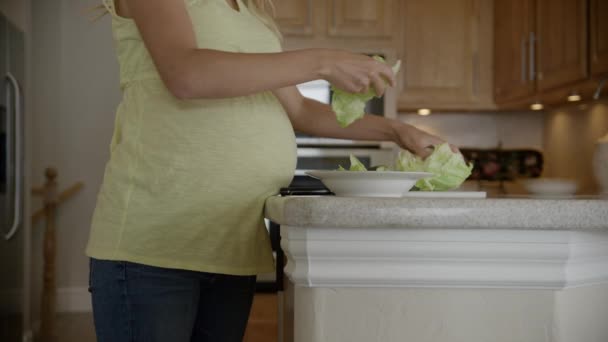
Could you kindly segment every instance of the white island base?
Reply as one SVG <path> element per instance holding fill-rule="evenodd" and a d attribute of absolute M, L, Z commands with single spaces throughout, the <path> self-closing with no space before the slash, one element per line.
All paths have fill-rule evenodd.
<path fill-rule="evenodd" d="M 368 342 L 373 341 L 394 342 L 608 342 L 608 202 L 599 200 L 460 200 L 301 198 L 272 198 L 267 204 L 267 216 L 281 224 L 282 245 L 288 256 L 286 272 L 292 283 L 285 294 L 283 342 Z M 535 219 L 530 211 L 541 208 L 542 214 L 555 216 Z M 466 216 L 477 215 L 479 210 L 483 216 L 468 221 Z M 506 209 L 514 219 L 505 222 Z M 495 218 L 503 221 L 490 224 Z M 462 226 L 466 220 L 470 227 Z"/>

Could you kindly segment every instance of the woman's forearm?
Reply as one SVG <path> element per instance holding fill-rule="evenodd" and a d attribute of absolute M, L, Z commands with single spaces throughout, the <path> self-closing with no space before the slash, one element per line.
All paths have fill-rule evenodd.
<path fill-rule="evenodd" d="M 324 79 L 339 88 L 351 92 L 366 92 L 371 85 L 381 94 L 386 82 L 394 86 L 395 78 L 390 67 L 367 56 L 334 49 L 311 49 L 287 52 L 254 54 L 225 52 L 216 50 L 199 48 L 193 24 L 183 0 L 128 0 L 126 2 L 130 18 L 134 20 L 143 41 L 160 75 L 168 89 L 178 98 L 221 98 L 247 95 L 269 90 L 274 90 L 316 79 Z"/>
<path fill-rule="evenodd" d="M 254 54 L 236 53 L 205 49 L 193 49 L 182 56 L 180 65 L 175 67 L 175 73 L 167 76 L 168 80 L 166 80 L 174 94 L 180 98 L 214 98 L 243 96 L 318 79 L 323 77 L 323 51 L 314 49 L 302 50 L 278 53 L 266 53 Z"/>
<path fill-rule="evenodd" d="M 298 120 L 294 124 L 294 128 L 298 131 L 309 135 L 332 138 L 375 141 L 397 141 L 397 128 L 403 124 L 398 121 L 374 115 L 366 115 L 361 119 L 356 121 L 344 129 L 338 124 L 335 114 L 330 106 L 310 99 L 305 99 L 301 109 L 302 113 L 298 116 Z"/>

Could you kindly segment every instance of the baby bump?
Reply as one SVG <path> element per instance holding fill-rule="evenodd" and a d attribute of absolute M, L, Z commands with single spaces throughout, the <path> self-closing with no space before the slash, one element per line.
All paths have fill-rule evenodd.
<path fill-rule="evenodd" d="M 208 190 L 218 188 L 230 189 L 236 186 L 250 186 L 253 181 L 261 190 L 276 192 L 280 187 L 288 185 L 293 175 L 296 164 L 296 148 L 294 132 L 288 117 L 275 99 L 267 95 L 220 100 L 184 102 L 180 101 L 149 101 L 142 109 L 141 120 L 131 120 L 139 123 L 141 129 L 138 141 L 140 151 L 139 156 L 138 176 L 155 191 L 166 192 L 191 191 L 193 187 L 202 187 Z"/>

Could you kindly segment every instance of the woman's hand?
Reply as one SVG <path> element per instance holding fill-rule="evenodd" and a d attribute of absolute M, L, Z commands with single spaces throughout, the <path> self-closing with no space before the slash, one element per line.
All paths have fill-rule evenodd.
<path fill-rule="evenodd" d="M 396 134 L 395 141 L 399 146 L 410 151 L 415 154 L 423 158 L 428 157 L 433 151 L 433 146 L 444 143 L 446 141 L 434 135 L 428 133 L 413 126 L 408 124 L 399 124 L 395 129 Z M 451 149 L 456 153 L 461 153 L 456 146 L 450 144 Z"/>
<path fill-rule="evenodd" d="M 319 50 L 321 54 L 321 77 L 336 87 L 342 90 L 353 93 L 364 93 L 368 92 L 371 85 L 378 96 L 382 96 L 388 83 L 391 87 L 396 85 L 395 76 L 391 68 L 386 64 L 365 55 L 352 53 L 340 50 Z"/>

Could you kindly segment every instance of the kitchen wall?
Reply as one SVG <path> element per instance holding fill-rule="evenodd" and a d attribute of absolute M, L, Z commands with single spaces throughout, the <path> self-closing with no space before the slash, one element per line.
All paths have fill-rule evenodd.
<path fill-rule="evenodd" d="M 421 116 L 417 114 L 400 113 L 399 118 L 403 121 L 437 135 L 460 147 L 489 149 L 498 147 L 498 143 L 502 143 L 502 148 L 507 149 L 523 148 L 528 149 L 543 150 L 543 138 L 544 116 L 543 112 L 525 112 L 479 112 L 457 113 L 434 113 L 428 116 Z M 510 195 L 519 195 L 527 193 L 521 182 L 517 181 L 504 182 L 502 189 L 499 182 L 486 182 L 468 181 L 463 185 L 463 189 L 474 191 L 480 190 L 488 192 L 488 196 L 503 195 L 503 190 Z"/>
<path fill-rule="evenodd" d="M 581 104 L 577 104 L 542 112 L 457 113 L 435 114 L 427 116 L 401 113 L 400 118 L 404 121 L 438 135 L 459 146 L 466 147 L 495 148 L 499 140 L 503 142 L 503 148 L 532 148 L 542 150 L 545 158 L 543 177 L 575 179 L 579 185 L 579 194 L 594 194 L 598 192 L 598 186 L 594 177 L 592 160 L 596 141 L 602 136 L 608 134 L 608 101 L 604 100 Z M 522 191 L 521 187 L 511 183 L 511 191 L 518 193 Z"/>
<path fill-rule="evenodd" d="M 57 221 L 58 310 L 82 310 L 90 307 L 87 289 L 88 279 L 88 260 L 83 253 L 88 238 L 90 221 L 98 189 L 103 176 L 104 165 L 109 156 L 108 148 L 113 126 L 114 112 L 120 97 L 117 75 L 118 69 L 114 54 L 108 17 L 92 23 L 86 10 L 98 4 L 98 0 L 32 0 L 33 64 L 33 120 L 31 132 L 32 138 L 32 161 L 31 166 L 33 183 L 37 185 L 44 183 L 43 170 L 48 166 L 55 166 L 59 171 L 59 189 L 63 189 L 78 181 L 84 182 L 85 188 L 74 197 L 60 206 Z M 42 260 L 41 253 L 43 225 L 33 226 L 33 251 L 34 310 L 38 310 Z M 42 205 L 41 201 L 34 199 L 33 206 L 35 210 Z"/>
<path fill-rule="evenodd" d="M 488 148 L 496 148 L 499 142 L 503 143 L 503 148 L 525 148 L 542 149 L 543 145 L 542 133 L 544 117 L 542 112 L 495 112 L 491 113 L 478 112 L 474 113 L 435 113 L 428 116 L 422 116 L 415 114 L 400 113 L 399 118 L 403 121 L 414 125 L 429 132 L 440 136 L 454 144 L 461 147 Z"/>
<path fill-rule="evenodd" d="M 608 101 L 569 106 L 547 112 L 544 127 L 544 140 L 546 163 L 544 175 L 548 177 L 556 177 L 574 179 L 579 183 L 579 192 L 584 194 L 597 193 L 598 187 L 593 173 L 592 160 L 596 141 L 602 136 L 608 134 Z"/>
<path fill-rule="evenodd" d="M 4 13 L 6 17 L 10 18 L 11 22 L 19 27 L 23 31 L 27 32 L 29 29 L 29 18 L 28 14 L 29 8 L 29 1 L 20 0 L 16 1 L 13 0 L 9 1 L 2 0 L 0 3 L 0 12 Z"/>

